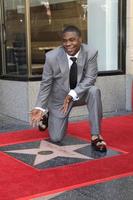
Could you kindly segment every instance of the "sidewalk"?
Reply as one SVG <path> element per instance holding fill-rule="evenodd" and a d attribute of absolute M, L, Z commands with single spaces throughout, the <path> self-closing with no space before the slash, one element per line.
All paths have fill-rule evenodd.
<path fill-rule="evenodd" d="M 18 120 L 14 118 L 13 118 L 0 114 L 0 133 L 4 132 L 8 132 L 17 130 L 30 129 L 31 129 L 31 127 L 28 122 L 23 122 L 25 121 Z"/>
<path fill-rule="evenodd" d="M 56 193 L 51 195 L 45 196 L 47 195 L 40 197 L 36 198 L 32 198 L 32 199 L 37 200 L 51 199 L 60 200 L 62 199 L 67 200 L 73 199 L 80 200 L 89 200 L 103 200 L 132 200 L 133 198 L 133 175 L 132 177 L 130 172 L 129 175 L 118 177 L 117 176 L 112 179 L 108 178 L 103 182 L 100 182 L 96 184 L 88 185 L 69 190 L 64 191 L 61 193 Z M 25 164 L 27 165 L 31 165 L 31 163 L 35 163 L 31 160 L 35 158 L 34 157 L 33 155 L 29 156 L 29 151 L 37 148 L 39 149 L 37 153 L 36 156 L 42 154 L 38 154 L 38 152 L 43 153 L 48 152 L 47 150 L 43 151 L 45 150 L 40 149 L 40 143 L 39 144 L 38 141 L 30 142 L 12 144 L 8 146 L 2 147 L 1 146 L 1 150 L 5 151 L 16 150 L 18 151 L 18 155 L 14 153 L 14 157 L 11 151 L 7 153 L 12 156 L 19 161 L 27 163 Z M 0 114 L 0 133 L 4 133 L 5 131 L 5 137 L 7 132 L 9 132 L 17 130 L 32 129 L 28 122 L 26 122 L 19 120 Z M 122 112 L 108 113 L 104 113 L 104 118 L 115 116 L 132 115 L 133 113 L 121 111 Z M 19 188 L 23 183 L 23 178 L 21 179 L 20 177 L 24 177 L 20 174 L 24 171 L 22 169 L 21 171 L 19 166 L 20 175 L 18 173 L 17 178 L 18 176 L 19 178 L 17 182 Z M 70 118 L 70 122 L 71 121 L 87 120 L 87 116 L 84 116 L 80 117 Z M 105 164 L 105 159 L 104 161 L 104 165 L 101 164 L 102 161 L 100 161 L 100 165 L 98 163 L 98 174 L 99 172 L 99 166 L 100 166 L 100 171 Z M 28 148 L 28 150 L 25 154 L 21 154 L 20 150 L 27 150 Z M 44 163 L 39 163 L 40 166 L 45 167 Z M 47 166 L 47 167 L 51 167 L 51 161 Z M 5 165 L 5 159 L 4 162 L 4 166 L 9 167 L 10 167 L 9 165 Z M 5 180 L 6 184 L 6 191 L 5 191 L 7 194 L 7 183 Z M 13 183 L 16 186 L 13 181 L 10 183 L 10 179 L 8 183 L 9 184 Z M 92 155 L 92 151 L 88 154 L 87 152 L 87 155 Z M 0 172 L 4 172 L 8 169 L 4 168 L 5 169 Z M 19 193 L 20 195 L 22 191 L 22 187 L 20 193 L 20 188 L 19 189 Z M 107 169 L 105 166 L 105 170 L 103 167 L 103 172 Z M 40 184 L 36 187 L 40 188 Z M 71 141 L 74 142 L 74 146 L 75 144 L 75 140 Z M 61 164 L 63 160 L 63 159 L 60 160 Z M 79 173 L 78 172 L 77 177 L 79 177 Z M 3 180 L 5 179 L 5 176 L 3 176 Z M 50 156 L 52 151 L 54 150 L 50 151 Z M 59 163 L 58 159 L 58 162 L 53 162 L 55 163 Z M 110 169 L 110 167 L 112 165 L 108 165 Z M 96 167 L 94 167 L 94 170 L 96 170 Z M 97 156 L 96 153 L 93 155 Z M 4 185 L 4 181 L 3 182 L 3 183 L 2 187 Z M 107 158 L 107 162 L 108 160 L 110 158 Z M 32 170 L 30 169 L 30 174 Z M 113 154 L 114 156 L 114 152 L 113 150 Z M 124 167 L 123 164 L 122 167 Z M 85 151 L 88 152 L 90 151 Z M 128 163 L 128 158 L 127 161 Z M 10 169 L 11 172 L 11 167 Z M 110 177 L 110 172 L 109 175 Z"/>

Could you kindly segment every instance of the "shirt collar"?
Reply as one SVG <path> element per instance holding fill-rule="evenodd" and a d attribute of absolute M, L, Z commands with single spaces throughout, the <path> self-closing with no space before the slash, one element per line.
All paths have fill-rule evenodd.
<path fill-rule="evenodd" d="M 76 57 L 77 59 L 80 51 L 80 49 L 75 55 L 71 56 L 66 53 L 68 59 L 70 59 L 72 57 Z"/>

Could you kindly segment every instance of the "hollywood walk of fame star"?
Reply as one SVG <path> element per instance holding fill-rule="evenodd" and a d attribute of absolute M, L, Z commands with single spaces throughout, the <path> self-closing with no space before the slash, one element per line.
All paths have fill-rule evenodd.
<path fill-rule="evenodd" d="M 34 166 L 52 159 L 58 157 L 74 158 L 87 159 L 92 159 L 91 157 L 87 156 L 84 155 L 75 151 L 75 150 L 88 146 L 88 144 L 79 144 L 73 145 L 59 146 L 57 145 L 44 140 L 43 139 L 40 143 L 40 146 L 37 148 L 24 149 L 12 150 L 5 151 L 5 152 L 21 154 L 27 154 L 34 155 L 36 156 L 34 162 Z"/>

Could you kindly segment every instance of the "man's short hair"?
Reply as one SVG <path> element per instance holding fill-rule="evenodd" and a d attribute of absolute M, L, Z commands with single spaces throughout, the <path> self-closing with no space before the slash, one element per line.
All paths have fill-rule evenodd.
<path fill-rule="evenodd" d="M 70 26 L 65 27 L 63 31 L 62 30 L 62 34 L 66 33 L 67 32 L 75 32 L 80 38 L 81 36 L 81 32 L 78 27 L 77 27 L 73 25 L 68 25 Z"/>

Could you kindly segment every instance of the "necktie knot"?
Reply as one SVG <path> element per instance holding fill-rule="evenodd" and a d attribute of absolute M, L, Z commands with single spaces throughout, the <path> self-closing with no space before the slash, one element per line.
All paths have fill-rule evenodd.
<path fill-rule="evenodd" d="M 74 62 L 76 62 L 77 58 L 75 57 L 70 57 L 70 59 Z"/>

